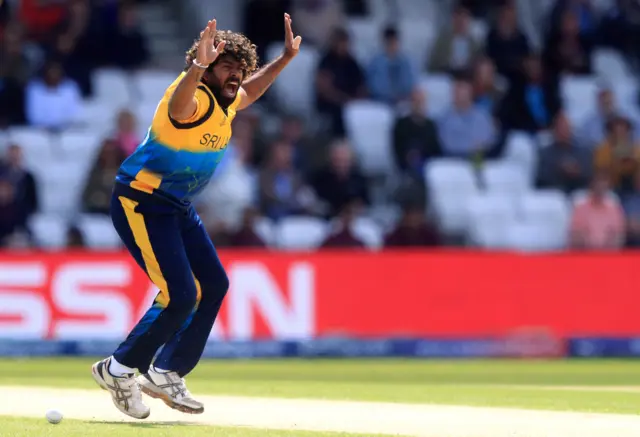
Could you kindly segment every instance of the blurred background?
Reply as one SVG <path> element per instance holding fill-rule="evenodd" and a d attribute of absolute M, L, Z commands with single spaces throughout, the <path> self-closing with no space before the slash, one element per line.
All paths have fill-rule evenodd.
<path fill-rule="evenodd" d="M 636 0 L 460 0 L 263 0 L 229 1 L 4 0 L 0 10 L 0 154 L 0 244 L 7 249 L 85 247 L 93 249 L 119 249 L 121 245 L 106 213 L 117 166 L 143 140 L 163 90 L 182 71 L 184 52 L 209 17 L 216 17 L 220 27 L 245 32 L 257 45 L 263 64 L 281 52 L 283 33 L 282 12 L 291 12 L 295 31 L 304 37 L 302 50 L 259 103 L 235 119 L 233 140 L 210 186 L 196 203 L 216 245 L 303 250 L 325 247 L 362 247 L 371 250 L 393 247 L 473 246 L 491 249 L 549 250 L 578 249 L 617 250 L 640 245 L 640 158 L 638 72 L 640 52 L 640 6 Z"/>

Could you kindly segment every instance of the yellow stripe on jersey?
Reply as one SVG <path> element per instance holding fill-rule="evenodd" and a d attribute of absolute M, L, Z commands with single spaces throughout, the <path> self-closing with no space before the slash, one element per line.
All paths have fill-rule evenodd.
<path fill-rule="evenodd" d="M 138 190 L 142 191 L 146 193 L 152 194 L 154 189 L 157 189 L 161 186 L 162 178 L 158 175 L 145 169 L 141 169 L 135 176 L 135 180 L 131 182 L 130 186 Z"/>

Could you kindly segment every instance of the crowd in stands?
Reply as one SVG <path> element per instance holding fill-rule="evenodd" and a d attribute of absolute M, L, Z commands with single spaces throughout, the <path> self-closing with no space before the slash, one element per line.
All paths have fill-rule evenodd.
<path fill-rule="evenodd" d="M 239 114 L 234 122 L 234 135 L 214 179 L 195 203 L 217 246 L 268 246 L 255 224 L 263 216 L 276 223 L 287 216 L 311 216 L 331 223 L 333 231 L 323 240 L 322 247 L 364 247 L 364 241 L 352 231 L 352 223 L 367 210 L 376 206 L 375 183 L 361 168 L 346 127 L 345 108 L 352 102 L 366 99 L 390 106 L 396 115 L 390 137 L 391 155 L 400 180 L 390 197 L 402 212 L 383 237 L 382 247 L 433 246 L 451 244 L 449 237 L 431 218 L 425 164 L 438 158 L 456 158 L 470 162 L 478 169 L 503 156 L 509 132 L 526 132 L 540 145 L 535 184 L 539 189 L 556 189 L 570 195 L 586 190 L 586 195 L 573 203 L 568 238 L 569 247 L 601 250 L 640 246 L 640 118 L 619 105 L 609 83 L 599 88 L 596 109 L 575 126 L 563 105 L 560 82 L 564 75 L 593 75 L 592 54 L 596 48 L 614 48 L 636 72 L 640 55 L 640 32 L 639 9 L 632 0 L 614 0 L 610 9 L 598 11 L 591 0 L 558 0 L 549 13 L 542 50 L 536 50 L 518 24 L 515 1 L 499 0 L 485 2 L 461 1 L 454 5 L 448 23 L 441 23 L 424 65 L 418 65 L 402 44 L 402 28 L 391 22 L 382 27 L 378 52 L 365 61 L 352 52 L 353 41 L 345 25 L 350 16 L 367 17 L 367 1 L 313 0 L 247 0 L 244 31 L 258 46 L 262 60 L 267 58 L 266 47 L 282 39 L 281 13 L 290 11 L 305 43 L 322 51 L 313 82 L 315 109 L 321 128 L 310 129 L 306 118 L 286 111 L 279 112 L 276 129 L 265 126 L 263 119 L 281 109 L 268 92 L 261 106 Z M 47 2 L 45 8 L 36 0 L 24 0 L 19 3 L 3 2 L 0 47 L 0 122 L 3 127 L 26 125 L 58 131 L 73 127 L 84 100 L 92 95 L 92 72 L 106 66 L 132 70 L 142 67 L 149 59 L 145 38 L 136 21 L 136 3 L 129 2 L 76 0 Z M 7 144 L 0 174 L 0 241 L 5 245 L 19 245 L 19 235 L 29 236 L 29 217 L 39 210 L 39 180 L 23 163 L 20 144 Z M 133 113 L 122 107 L 108 136 L 104 138 L 81 191 L 81 211 L 93 214 L 108 214 L 111 191 L 118 166 L 141 142 L 140 127 Z M 447 75 L 452 78 L 451 106 L 436 116 L 427 110 L 431 97 L 417 84 L 422 74 Z M 70 224 L 66 241 L 70 247 L 83 246 L 82 231 Z M 473 22 L 485 22 L 488 30 L 480 35 L 473 31 Z"/>

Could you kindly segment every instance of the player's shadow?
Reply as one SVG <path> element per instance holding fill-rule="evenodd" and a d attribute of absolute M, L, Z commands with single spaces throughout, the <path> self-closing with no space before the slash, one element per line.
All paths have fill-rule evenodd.
<path fill-rule="evenodd" d="M 186 426 L 196 426 L 200 424 L 192 422 L 184 421 L 174 421 L 152 422 L 146 422 L 142 423 L 134 422 L 108 421 L 97 421 L 95 422 L 100 423 L 117 426 L 124 426 L 138 428 L 169 428 L 177 425 Z"/>

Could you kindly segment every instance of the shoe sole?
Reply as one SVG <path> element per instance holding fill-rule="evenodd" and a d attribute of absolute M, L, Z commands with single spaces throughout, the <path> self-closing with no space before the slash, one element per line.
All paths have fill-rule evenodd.
<path fill-rule="evenodd" d="M 106 383 L 100 375 L 97 369 L 99 362 L 92 365 L 92 375 L 94 379 L 101 389 L 110 392 Z M 135 415 L 129 412 L 122 408 L 122 406 L 117 403 L 112 396 L 112 401 L 114 405 L 119 411 L 128 416 L 138 419 L 144 419 L 148 418 L 150 414 L 150 409 L 145 415 L 139 416 Z"/>
<path fill-rule="evenodd" d="M 196 409 L 178 403 L 171 399 L 171 397 L 165 393 L 160 389 L 155 390 L 152 386 L 143 383 L 139 384 L 142 392 L 152 398 L 161 400 L 169 407 L 178 411 L 188 414 L 202 414 L 204 411 L 204 407 Z"/>

